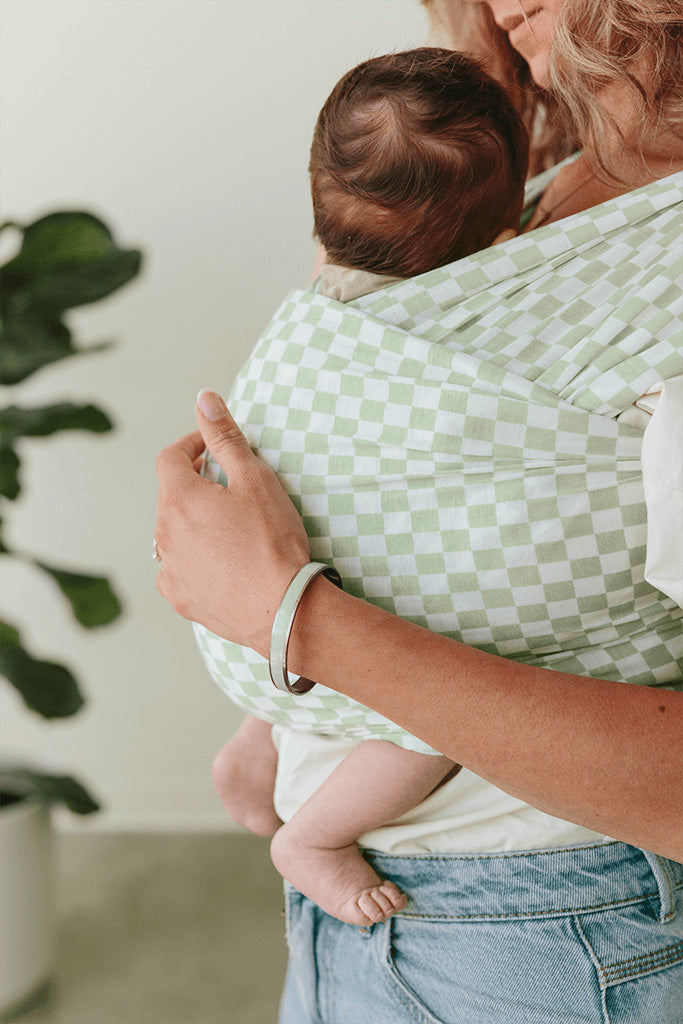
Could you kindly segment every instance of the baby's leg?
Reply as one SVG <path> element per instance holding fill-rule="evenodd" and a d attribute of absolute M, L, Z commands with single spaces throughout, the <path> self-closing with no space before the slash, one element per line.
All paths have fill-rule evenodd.
<path fill-rule="evenodd" d="M 277 752 L 272 741 L 270 724 L 248 714 L 236 734 L 221 749 L 214 760 L 212 768 L 212 776 L 215 787 L 230 817 L 259 836 L 271 836 L 283 823 L 274 810 L 273 799 L 277 766 Z"/>
<path fill-rule="evenodd" d="M 391 882 L 382 880 L 362 855 L 357 844 L 358 837 L 401 816 L 428 796 L 456 766 L 445 757 L 421 754 L 401 748 L 389 742 L 370 740 L 362 743 L 349 754 L 290 820 L 277 831 L 271 844 L 271 854 L 276 868 L 287 880 L 329 914 L 347 923 L 367 926 L 385 919 L 405 905 L 407 897 Z"/>

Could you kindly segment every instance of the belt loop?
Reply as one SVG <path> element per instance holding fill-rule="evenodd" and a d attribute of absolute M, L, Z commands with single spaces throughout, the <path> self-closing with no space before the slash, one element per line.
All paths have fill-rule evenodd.
<path fill-rule="evenodd" d="M 660 905 L 659 922 L 666 922 L 674 916 L 676 908 L 676 898 L 674 888 L 674 881 L 667 860 L 651 852 L 642 850 L 644 856 L 648 862 L 657 883 Z"/>

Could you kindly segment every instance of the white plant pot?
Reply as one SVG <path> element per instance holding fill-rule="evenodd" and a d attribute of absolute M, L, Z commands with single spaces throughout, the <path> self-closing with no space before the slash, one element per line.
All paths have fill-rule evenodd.
<path fill-rule="evenodd" d="M 49 807 L 30 799 L 24 799 L 0 808 L 0 1019 L 26 1002 L 49 981 L 54 961 L 55 934 L 54 893 L 54 844 Z"/>

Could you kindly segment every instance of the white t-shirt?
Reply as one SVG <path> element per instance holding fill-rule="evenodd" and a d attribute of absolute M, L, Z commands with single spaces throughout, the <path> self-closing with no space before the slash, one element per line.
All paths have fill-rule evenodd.
<path fill-rule="evenodd" d="M 511 796 L 464 768 L 454 778 L 397 820 L 362 836 L 361 846 L 394 854 L 427 853 L 459 853 L 544 848 L 606 840 L 605 836 L 546 814 Z M 279 755 L 274 807 L 282 821 L 288 821 L 305 801 L 352 750 L 355 744 L 345 739 L 297 731 L 276 724 L 272 729 L 273 740 Z"/>

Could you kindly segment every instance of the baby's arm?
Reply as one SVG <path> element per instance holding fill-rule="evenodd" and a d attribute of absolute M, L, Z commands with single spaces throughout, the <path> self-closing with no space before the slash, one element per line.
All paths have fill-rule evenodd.
<path fill-rule="evenodd" d="M 275 811 L 273 799 L 277 766 L 277 752 L 271 739 L 271 724 L 248 714 L 237 732 L 221 749 L 214 760 L 212 768 L 212 776 L 215 787 L 228 813 L 232 819 L 258 835 L 271 836 L 283 824 Z"/>

